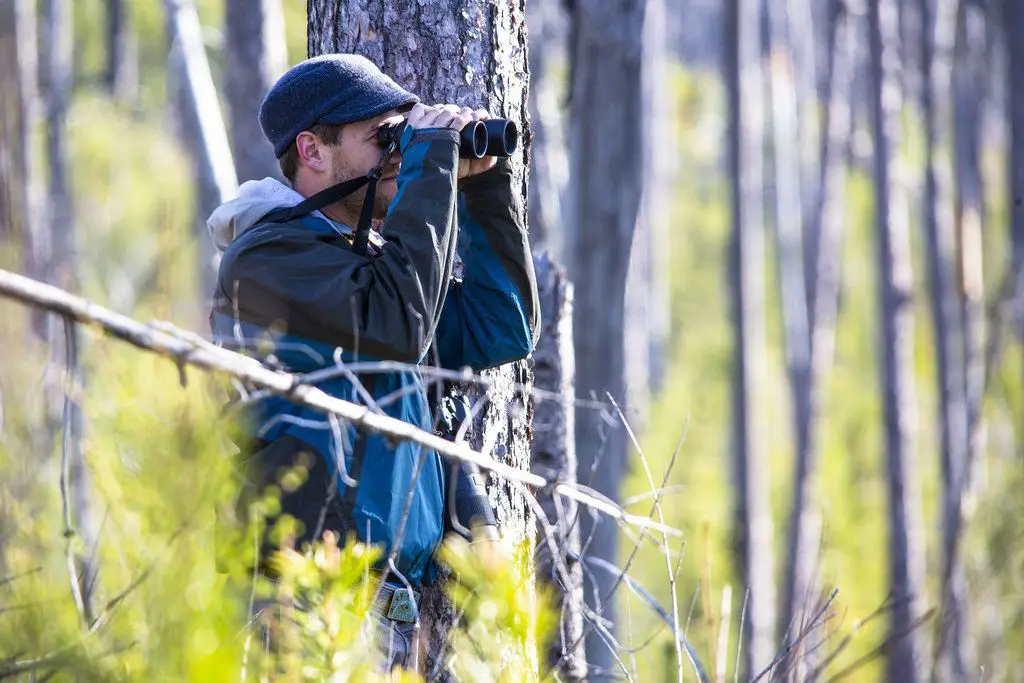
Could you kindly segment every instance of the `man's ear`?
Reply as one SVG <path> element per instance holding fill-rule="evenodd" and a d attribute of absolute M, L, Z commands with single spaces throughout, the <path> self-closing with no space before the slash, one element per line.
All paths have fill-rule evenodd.
<path fill-rule="evenodd" d="M 327 159 L 325 153 L 325 147 L 321 139 L 316 135 L 309 131 L 302 131 L 296 137 L 295 143 L 297 152 L 302 164 L 309 167 L 315 171 L 322 172 L 327 170 Z"/>

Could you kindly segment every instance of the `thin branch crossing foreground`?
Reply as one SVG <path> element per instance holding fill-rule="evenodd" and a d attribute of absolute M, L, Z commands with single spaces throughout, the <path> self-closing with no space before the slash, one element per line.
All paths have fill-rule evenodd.
<path fill-rule="evenodd" d="M 576 485 L 547 480 L 536 474 L 516 469 L 470 447 L 466 442 L 446 440 L 393 417 L 373 412 L 371 408 L 335 398 L 308 384 L 303 376 L 268 369 L 255 359 L 217 346 L 196 335 L 164 323 L 144 324 L 61 289 L 0 268 L 0 295 L 68 317 L 79 323 L 97 326 L 106 333 L 140 348 L 173 358 L 184 375 L 184 366 L 189 365 L 203 370 L 222 373 L 358 425 L 361 429 L 420 444 L 444 456 L 471 463 L 505 478 L 537 489 L 551 487 L 556 494 L 576 501 L 625 524 L 678 537 L 683 536 L 679 530 L 653 520 L 626 512 L 619 505 L 586 492 Z"/>

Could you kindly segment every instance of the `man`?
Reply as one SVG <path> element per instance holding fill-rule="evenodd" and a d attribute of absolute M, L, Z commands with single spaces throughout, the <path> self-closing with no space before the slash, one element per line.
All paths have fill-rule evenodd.
<path fill-rule="evenodd" d="M 487 112 L 450 105 L 425 106 L 360 55 L 326 55 L 297 64 L 272 87 L 258 118 L 291 187 L 269 178 L 243 184 L 239 197 L 216 209 L 208 223 L 223 254 L 210 322 L 216 339 L 272 358 L 290 372 L 309 373 L 355 363 L 398 360 L 406 369 L 363 373 L 358 383 L 350 373 L 332 372 L 315 384 L 332 396 L 367 405 L 426 430 L 452 435 L 459 425 L 437 421 L 440 390 L 416 369 L 421 364 L 478 370 L 527 357 L 539 331 L 539 305 L 529 245 L 507 161 L 458 159 L 458 132 L 470 121 L 489 118 Z M 496 538 L 494 517 L 479 476 L 464 467 L 450 467 L 435 453 L 414 444 L 361 433 L 354 425 L 337 425 L 319 413 L 274 396 L 251 405 L 250 490 L 257 493 L 296 464 L 308 470 L 305 485 L 282 496 L 281 510 L 301 522 L 298 544 L 320 538 L 323 532 L 355 533 L 364 542 L 382 544 L 389 558 L 376 610 L 406 641 L 415 628 L 417 588 L 434 580 L 436 569 L 432 556 L 446 528 L 482 528 L 476 538 Z M 378 142 L 378 128 L 404 120 L 408 122 L 397 150 L 384 150 Z M 368 205 L 379 226 L 369 233 Z M 456 511 L 445 506 L 450 488 Z M 462 279 L 452 280 L 457 260 Z"/>

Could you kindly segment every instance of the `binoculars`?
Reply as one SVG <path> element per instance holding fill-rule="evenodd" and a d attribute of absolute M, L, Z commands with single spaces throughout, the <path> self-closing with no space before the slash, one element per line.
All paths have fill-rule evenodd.
<path fill-rule="evenodd" d="M 509 157 L 514 153 L 518 146 L 519 137 L 517 125 L 509 119 L 491 119 L 484 121 L 472 121 L 465 126 L 460 133 L 459 158 L 478 159 L 486 156 Z M 378 141 L 384 148 L 398 143 L 407 125 L 406 120 L 399 123 L 380 127 L 378 131 Z"/>

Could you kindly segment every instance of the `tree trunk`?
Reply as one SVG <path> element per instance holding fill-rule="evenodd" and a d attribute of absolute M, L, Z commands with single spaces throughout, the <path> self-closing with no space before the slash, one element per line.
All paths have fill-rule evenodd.
<path fill-rule="evenodd" d="M 256 115 L 266 94 L 287 67 L 283 9 L 280 0 L 228 0 L 225 4 L 225 31 L 226 43 L 225 94 L 228 105 L 230 125 L 230 143 L 233 151 L 238 181 L 243 181 L 268 177 L 281 178 L 280 170 L 271 145 L 263 135 Z"/>
<path fill-rule="evenodd" d="M 1008 79 L 1006 91 L 1009 109 L 1009 137 L 1010 141 L 1008 198 L 1012 198 L 1010 224 L 1013 252 L 1012 271 L 1016 280 L 1012 289 L 1014 320 L 1018 326 L 1024 326 L 1024 5 L 1017 0 L 1003 0 L 1003 25 L 1006 31 L 1005 42 L 1008 48 Z"/>
<path fill-rule="evenodd" d="M 34 4 L 31 0 L 1 0 L 0 5 L 0 128 L 0 190 L 3 202 L 2 223 L 0 227 L 0 240 L 15 242 L 20 249 L 22 270 L 36 279 L 42 279 L 50 253 L 49 227 L 42 214 L 41 192 L 43 187 L 42 170 L 45 166 L 39 163 L 33 147 L 33 131 L 40 114 L 37 78 L 36 24 Z M 35 325 L 37 333 L 42 333 L 42 325 Z"/>
<path fill-rule="evenodd" d="M 841 249 L 845 207 L 846 161 L 852 129 L 852 104 L 854 74 L 856 67 L 856 18 L 850 15 L 844 2 L 839 2 L 832 23 L 831 67 L 827 87 L 826 130 L 820 164 L 820 202 L 811 221 L 821 227 L 814 251 L 814 267 L 808 323 L 810 328 L 810 364 L 807 388 L 805 421 L 798 424 L 797 453 L 791 513 L 789 520 L 787 563 L 783 586 L 782 616 L 779 630 L 791 639 L 797 637 L 815 605 L 816 589 L 812 582 L 818 558 L 817 548 L 820 541 L 821 522 L 814 494 L 822 428 L 820 417 L 824 396 L 824 380 L 833 363 L 841 260 Z M 795 657 L 799 664 L 804 658 L 798 653 Z M 801 671 L 797 669 L 795 678 L 800 680 Z"/>
<path fill-rule="evenodd" d="M 936 350 L 942 483 L 941 516 L 944 534 L 942 597 L 943 615 L 936 651 L 936 658 L 948 658 L 950 680 L 963 680 L 967 675 L 967 637 L 962 616 L 966 607 L 962 572 L 953 559 L 953 533 L 958 526 L 952 519 L 961 512 L 957 497 L 966 457 L 968 433 L 968 416 L 965 395 L 961 306 L 955 283 L 955 261 L 954 202 L 951 173 L 951 159 L 941 151 L 949 148 L 952 121 L 951 102 L 951 77 L 958 0 L 938 0 L 933 9 L 931 0 L 918 0 L 923 27 L 921 46 L 922 67 L 926 78 L 922 95 L 923 114 L 927 123 L 925 188 L 923 213 L 929 268 L 929 285 L 933 328 Z"/>
<path fill-rule="evenodd" d="M 892 612 L 891 636 L 894 640 L 888 653 L 888 680 L 912 683 L 921 679 L 922 662 L 917 621 L 920 615 L 920 596 L 924 589 L 924 552 L 915 439 L 916 427 L 915 392 L 913 372 L 914 356 L 911 255 L 906 201 L 896 152 L 900 138 L 899 40 L 896 5 L 892 0 L 868 0 L 872 124 L 874 143 L 874 178 L 878 268 L 880 272 L 879 305 L 882 354 L 881 370 L 890 507 L 890 591 L 896 602 Z"/>
<path fill-rule="evenodd" d="M 138 77 L 136 48 L 134 36 L 130 28 L 128 9 L 125 0 L 106 0 L 106 13 L 107 23 L 106 38 L 107 58 L 103 80 L 108 93 L 115 98 L 124 100 L 129 99 Z"/>
<path fill-rule="evenodd" d="M 568 173 L 568 160 L 565 153 L 563 99 L 560 80 L 554 71 L 566 62 L 565 43 L 568 23 L 559 3 L 548 0 L 527 0 L 527 21 L 529 32 L 529 65 L 530 73 L 529 106 L 531 139 L 530 148 L 530 176 L 528 206 L 528 216 L 532 242 L 536 251 L 547 249 L 557 261 L 561 258 L 563 234 L 562 223 L 562 198 Z"/>
<path fill-rule="evenodd" d="M 203 41 L 198 13 L 192 0 L 164 0 L 172 51 L 170 62 L 183 141 L 190 155 L 197 178 L 196 218 L 198 242 L 200 296 L 205 300 L 212 296 L 219 260 L 216 250 L 206 227 L 206 220 L 215 208 L 237 195 L 238 184 L 217 93 L 213 82 Z"/>
<path fill-rule="evenodd" d="M 666 87 L 668 56 L 665 0 L 647 0 L 643 32 L 642 121 L 644 126 L 642 199 L 627 281 L 626 330 L 627 398 L 636 431 L 643 431 L 653 394 L 661 389 L 665 371 L 665 354 L 670 328 L 670 210 L 668 202 L 676 140 L 673 134 Z"/>
<path fill-rule="evenodd" d="M 379 66 L 382 70 L 427 103 L 454 103 L 488 110 L 492 114 L 521 122 L 527 121 L 527 79 L 525 9 L 523 3 L 493 3 L 482 0 L 422 0 L 416 3 L 386 5 L 372 0 L 311 0 L 308 4 L 308 55 L 341 52 L 359 52 Z M 488 403 L 474 431 L 475 445 L 493 445 L 493 457 L 522 469 L 530 467 L 528 432 L 530 419 L 524 395 L 513 387 L 515 382 L 530 383 L 529 371 L 524 361 L 485 372 L 493 384 L 487 395 Z M 503 534 L 516 542 L 532 540 L 534 520 L 524 497 L 501 480 L 490 479 L 489 490 Z M 425 591 L 422 615 L 433 628 L 428 663 L 432 671 L 439 670 L 444 660 L 439 659 L 453 615 L 440 582 Z M 512 160 L 523 198 L 526 194 L 525 144 Z"/>
<path fill-rule="evenodd" d="M 982 234 L 984 217 L 984 191 L 980 155 L 980 120 L 985 100 L 984 85 L 987 72 L 985 49 L 985 19 L 982 9 L 970 3 L 960 3 L 957 22 L 956 53 L 954 60 L 954 127 L 956 158 L 956 219 L 961 335 L 963 346 L 963 390 L 966 404 L 967 432 L 963 463 L 954 482 L 952 501 L 955 506 L 945 529 L 946 568 L 953 587 L 960 587 L 962 568 L 959 552 L 963 521 L 963 502 L 970 493 L 977 458 L 984 450 L 984 431 L 982 411 L 985 376 L 984 358 L 985 330 Z M 961 630 L 971 633 L 970 615 L 962 615 Z M 974 654 L 968 647 L 965 656 L 967 669 Z"/>
<path fill-rule="evenodd" d="M 67 143 L 67 115 L 72 92 L 74 43 L 72 5 L 70 0 L 45 0 L 41 6 L 48 48 L 42 68 L 46 75 L 47 92 L 45 101 L 48 174 L 47 205 L 52 251 L 46 267 L 47 281 L 67 291 L 76 291 L 79 287 L 78 263 L 79 239 L 76 228 L 70 179 Z M 65 322 L 56 316 L 50 316 L 48 337 L 51 356 L 51 373 L 48 380 L 47 399 L 51 435 L 65 433 L 60 441 L 67 472 L 65 539 L 76 534 L 85 550 L 74 552 L 74 570 L 82 600 L 83 618 L 89 623 L 93 615 L 91 594 L 97 570 L 89 558 L 96 536 L 91 511 L 91 491 L 82 445 L 84 421 L 80 403 L 83 375 L 80 365 L 80 339 L 75 325 Z"/>
<path fill-rule="evenodd" d="M 734 340 L 733 418 L 735 497 L 733 528 L 736 563 L 749 598 L 741 641 L 743 656 L 742 675 L 752 676 L 772 659 L 774 643 L 774 591 L 768 469 L 762 396 L 766 371 L 765 302 L 765 242 L 762 201 L 763 131 L 760 29 L 762 25 L 759 0 L 731 0 L 727 4 L 725 54 L 729 117 L 729 168 L 731 180 L 732 235 L 730 270 Z"/>
<path fill-rule="evenodd" d="M 564 256 L 569 277 L 575 288 L 574 337 L 577 396 L 603 398 L 609 393 L 624 407 L 624 316 L 626 279 L 642 193 L 643 167 L 642 98 L 642 47 L 645 1 L 629 0 L 611 6 L 597 0 L 578 0 L 573 3 L 570 96 L 570 171 Z M 579 412 L 576 423 L 576 444 L 580 481 L 616 501 L 626 470 L 626 430 L 619 425 L 611 426 L 595 409 Z M 617 561 L 617 525 L 610 519 L 596 520 L 586 513 L 580 519 L 586 553 L 612 563 Z M 615 655 L 601 634 L 592 630 L 586 645 L 590 676 L 609 675 Z M 595 611 L 615 623 L 611 591 L 614 578 L 606 573 L 595 578 L 595 594 L 587 593 Z M 614 173 L 598 172 L 594 169 L 614 169 Z"/>
<path fill-rule="evenodd" d="M 574 366 L 572 327 L 573 289 L 563 270 L 546 257 L 536 259 L 536 269 L 541 305 L 543 327 L 540 341 L 533 355 L 535 387 L 559 395 L 563 401 L 543 400 L 535 404 L 531 470 L 549 480 L 575 482 L 577 473 L 574 437 L 575 421 Z M 587 670 L 583 642 L 583 614 L 580 602 L 583 595 L 583 570 L 577 560 L 580 550 L 579 528 L 577 524 L 578 506 L 574 501 L 556 498 L 550 491 L 538 492 L 538 501 L 554 528 L 555 549 L 549 547 L 539 523 L 537 573 L 557 597 L 560 613 L 558 635 L 548 650 L 548 664 L 565 680 L 577 681 L 585 679 Z M 569 573 L 567 586 L 558 564 L 562 564 Z"/>
<path fill-rule="evenodd" d="M 775 207 L 776 267 L 779 288 L 793 423 L 794 447 L 798 460 L 806 450 L 807 426 L 810 422 L 810 377 L 811 347 L 804 265 L 803 226 L 799 127 L 798 118 L 798 92 L 795 77 L 795 61 L 792 46 L 788 11 L 785 5 L 768 1 L 770 82 L 774 172 L 773 177 Z M 800 618 L 791 626 L 787 619 L 779 623 L 781 631 L 793 637 L 803 629 Z M 814 612 L 814 596 L 800 592 L 798 611 Z M 798 471 L 793 491 L 801 491 L 803 486 L 807 486 L 806 473 Z M 796 659 L 797 668 L 807 663 Z M 783 613 L 790 612 L 788 604 L 783 606 Z M 786 595 L 785 600 L 791 600 L 794 596 Z"/>

